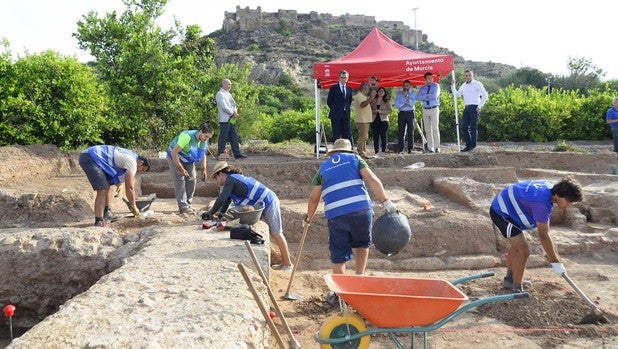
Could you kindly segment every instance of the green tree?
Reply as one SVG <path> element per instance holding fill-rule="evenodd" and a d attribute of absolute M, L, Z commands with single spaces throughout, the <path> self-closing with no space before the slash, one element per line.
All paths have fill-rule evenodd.
<path fill-rule="evenodd" d="M 591 90 L 601 86 L 600 80 L 606 73 L 595 65 L 591 59 L 580 57 L 569 57 L 567 65 L 569 72 L 569 76 L 555 76 L 552 83 L 554 87 L 569 90 L 577 90 L 581 93 L 586 94 Z"/>
<path fill-rule="evenodd" d="M 510 85 L 519 86 L 532 86 L 536 88 L 542 88 L 546 85 L 547 79 L 552 75 L 544 73 L 537 69 L 529 67 L 523 67 L 510 72 L 496 80 L 500 87 L 506 87 Z"/>
<path fill-rule="evenodd" d="M 137 144 L 147 148 L 160 148 L 166 145 L 179 130 L 197 126 L 205 118 L 203 109 L 208 103 L 207 92 L 201 89 L 205 84 L 205 70 L 211 66 L 214 49 L 212 40 L 199 40 L 201 29 L 193 24 L 182 31 L 178 22 L 175 29 L 163 30 L 155 24 L 168 0 L 122 0 L 127 9 L 119 16 L 115 11 L 99 18 L 95 12 L 90 12 L 77 23 L 78 29 L 73 35 L 77 38 L 80 48 L 87 50 L 95 59 L 95 65 L 111 97 L 113 122 L 105 134 L 106 142 L 133 146 Z"/>
<path fill-rule="evenodd" d="M 62 148 L 72 148 L 83 145 L 102 142 L 101 133 L 109 121 L 106 115 L 107 97 L 92 69 L 80 63 L 74 58 L 64 57 L 52 51 L 46 51 L 36 55 L 28 55 L 12 64 L 6 54 L 1 56 L 0 61 L 0 119 L 0 145 L 45 143 L 54 144 Z"/>

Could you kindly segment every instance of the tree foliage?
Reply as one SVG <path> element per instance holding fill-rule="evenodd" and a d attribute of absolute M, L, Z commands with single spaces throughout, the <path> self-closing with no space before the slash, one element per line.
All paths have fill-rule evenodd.
<path fill-rule="evenodd" d="M 119 15 L 115 11 L 100 17 L 94 12 L 90 12 L 77 23 L 78 29 L 74 34 L 81 48 L 89 51 L 95 59 L 96 68 L 110 95 L 113 122 L 104 136 L 106 142 L 133 146 L 139 141 L 143 147 L 161 148 L 180 130 L 197 126 L 204 118 L 203 107 L 208 104 L 208 91 L 200 89 L 209 84 L 204 81 L 205 70 L 212 66 L 214 47 L 212 40 L 199 40 L 200 27 L 193 25 L 181 30 L 178 23 L 175 29 L 163 30 L 154 23 L 162 13 L 167 0 L 123 0 L 127 10 Z"/>
<path fill-rule="evenodd" d="M 54 144 L 63 148 L 70 148 L 93 142 L 101 142 L 101 131 L 109 121 L 106 116 L 107 97 L 92 69 L 80 63 L 74 58 L 64 57 L 52 51 L 46 51 L 39 54 L 26 56 L 13 63 L 6 54 L 0 56 L 0 135 L 0 145 L 45 143 Z"/>

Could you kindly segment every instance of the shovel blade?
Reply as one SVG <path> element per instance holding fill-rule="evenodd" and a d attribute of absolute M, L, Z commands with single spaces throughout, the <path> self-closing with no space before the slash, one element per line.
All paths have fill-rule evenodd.
<path fill-rule="evenodd" d="M 302 298 L 303 298 L 303 296 L 298 294 L 292 293 L 286 293 L 283 297 L 283 299 L 290 300 L 298 300 Z"/>

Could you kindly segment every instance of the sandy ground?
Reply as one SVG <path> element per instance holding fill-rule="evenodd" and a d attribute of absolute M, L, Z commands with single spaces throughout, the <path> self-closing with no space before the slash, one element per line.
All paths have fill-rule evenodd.
<path fill-rule="evenodd" d="M 578 253 L 565 254 L 563 258 L 571 277 L 602 310 L 609 324 L 579 324 L 591 311 L 566 282 L 538 263 L 530 268 L 526 276 L 533 283 L 526 288 L 531 298 L 489 304 L 467 311 L 428 335 L 429 348 L 617 348 L 618 279 L 615 270 L 618 259 L 613 242 Z M 446 225 L 447 217 L 460 216 L 465 228 L 479 224 L 479 231 L 488 228 L 486 214 L 478 209 L 497 186 L 510 181 L 506 173 L 497 168 L 475 174 L 466 168 L 469 162 L 494 164 L 494 151 L 508 150 L 517 158 L 520 145 L 482 145 L 475 154 L 458 156 L 455 149 L 444 147 L 443 154 L 402 158 L 387 153 L 369 164 L 381 175 L 390 194 L 399 196 L 400 207 L 408 207 L 406 213 L 416 224 L 414 233 L 462 228 Z M 300 219 L 304 213 L 309 189 L 308 181 L 295 174 L 302 173 L 307 177 L 305 165 L 311 157 L 300 158 L 274 152 L 265 157 L 249 151 L 250 159 L 229 163 L 249 169 L 250 173 L 275 190 L 281 198 L 285 229 L 293 257 L 300 253 L 303 257 L 290 284 L 290 273 L 270 269 L 270 287 L 280 298 L 277 304 L 281 308 L 295 339 L 305 348 L 319 347 L 314 337 L 329 317 L 340 310 L 324 301 L 328 289 L 323 278 L 329 271 L 325 222 L 317 222 L 311 228 L 303 251 L 299 251 L 301 234 Z M 89 226 L 92 220 L 91 206 L 94 196 L 81 170 L 75 167 L 75 154 L 61 154 L 53 147 L 39 146 L 34 148 L 8 147 L 0 149 L 0 156 L 5 162 L 0 172 L 0 182 L 5 198 L 2 202 L 2 228 L 28 226 Z M 408 260 L 395 259 L 388 261 L 390 268 L 368 267 L 367 275 L 441 279 L 449 281 L 481 271 L 495 271 L 495 277 L 471 281 L 458 287 L 472 300 L 503 294 L 501 283 L 504 271 L 499 262 L 488 268 L 451 268 L 428 271 L 408 267 L 398 270 L 397 265 Z M 544 168 L 554 179 L 577 168 L 589 185 L 612 199 L 609 205 L 615 205 L 617 195 L 615 178 L 604 174 L 603 169 L 616 165 L 591 155 L 587 164 L 563 159 L 565 154 L 556 153 L 555 162 Z M 199 221 L 199 217 L 180 217 L 171 198 L 159 198 L 152 207 L 158 214 L 150 221 L 124 220 L 114 224 L 115 229 L 128 232 L 139 230 L 152 225 L 186 223 L 187 219 Z M 441 170 L 444 176 L 466 176 L 457 184 L 467 190 L 467 198 L 450 197 L 443 193 L 415 190 Z M 388 171 L 390 167 L 407 165 L 421 160 L 427 165 L 426 171 L 416 174 L 415 181 L 407 187 Z M 151 188 L 172 187 L 165 165 L 157 164 L 141 183 L 153 183 Z M 417 245 L 414 239 L 406 249 L 409 256 L 420 257 L 425 249 L 436 249 L 435 255 L 450 253 L 472 241 L 453 240 L 451 250 L 440 250 L 438 246 Z M 196 208 L 202 210 L 208 207 L 216 192 L 211 183 L 199 184 Z M 589 224 L 591 232 L 610 231 L 608 239 L 616 241 L 615 219 L 606 218 L 599 223 Z M 392 348 L 396 345 L 384 333 L 371 336 L 370 348 Z M 518 173 L 534 174 L 542 156 L 536 156 L 527 148 L 522 151 L 533 169 L 518 169 Z M 603 154 L 603 159 L 612 158 L 607 145 L 590 147 L 591 154 Z M 591 212 L 611 217 L 612 208 L 599 207 Z M 410 345 L 410 334 L 395 333 L 406 348 Z M 283 299 L 289 285 L 291 292 L 303 296 L 298 300 Z M 128 214 L 126 206 L 120 201 L 113 204 L 117 213 Z M 289 339 L 280 318 L 275 318 L 284 341 Z M 40 208 L 45 206 L 58 214 L 55 221 L 49 222 L 49 212 Z M 370 260 L 385 259 L 374 250 L 370 255 Z M 272 263 L 279 261 L 276 249 L 272 247 Z M 549 145 L 538 145 L 534 150 L 545 151 Z M 479 184 L 485 176 L 499 177 Z M 429 204 L 429 213 L 421 210 L 425 203 Z M 483 224 L 474 222 L 480 215 L 484 218 Z M 417 336 L 415 345 L 422 345 L 422 339 Z M 273 338 L 271 345 L 274 349 L 278 345 Z M 22 209 L 14 210 L 15 205 L 21 205 Z M 504 168 L 514 165 L 506 162 Z"/>

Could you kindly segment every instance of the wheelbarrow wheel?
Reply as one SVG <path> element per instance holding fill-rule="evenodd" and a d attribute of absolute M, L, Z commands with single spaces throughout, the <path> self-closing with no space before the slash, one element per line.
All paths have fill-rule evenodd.
<path fill-rule="evenodd" d="M 365 322 L 359 315 L 352 313 L 339 313 L 331 316 L 326 319 L 321 326 L 319 332 L 319 336 L 324 339 L 337 339 L 356 334 L 366 331 L 367 329 Z M 335 344 L 320 344 L 320 349 L 365 349 L 369 348 L 370 335 L 367 335 L 357 339 Z"/>

